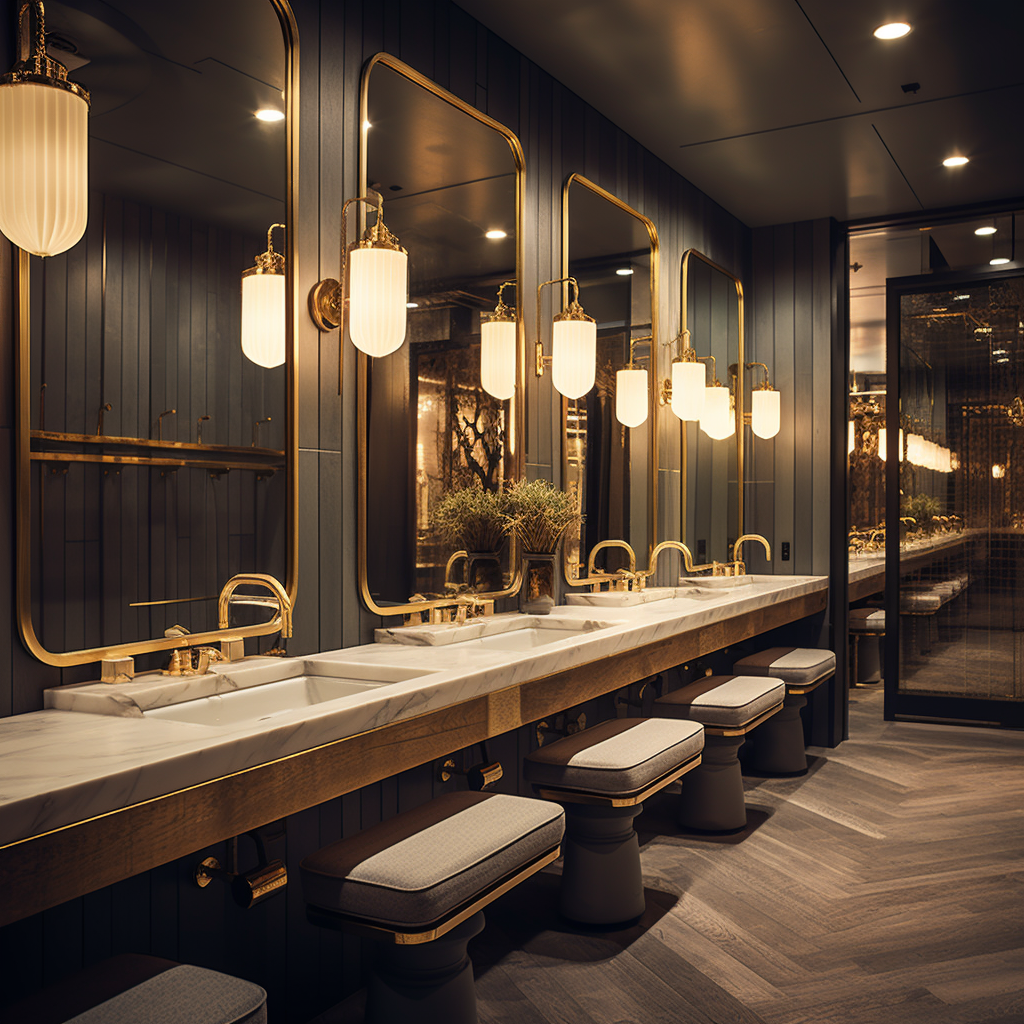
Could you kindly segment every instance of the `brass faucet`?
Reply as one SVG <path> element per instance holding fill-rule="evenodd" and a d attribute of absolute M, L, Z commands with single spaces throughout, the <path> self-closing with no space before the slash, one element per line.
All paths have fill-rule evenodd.
<path fill-rule="evenodd" d="M 761 544 L 765 551 L 767 561 L 770 563 L 772 558 L 770 545 L 766 538 L 757 534 L 744 534 L 736 540 L 733 546 L 733 559 L 731 565 L 732 573 L 727 572 L 724 574 L 737 576 L 745 575 L 746 571 L 745 563 L 739 557 L 742 545 L 747 541 L 755 541 Z"/>
<path fill-rule="evenodd" d="M 652 576 L 656 571 L 658 559 L 661 552 L 668 549 L 679 551 L 682 555 L 686 571 L 691 574 L 695 571 L 692 554 L 690 550 L 685 543 L 672 540 L 665 540 L 658 544 L 651 553 L 649 566 L 646 576 Z"/>
<path fill-rule="evenodd" d="M 450 579 L 451 572 L 457 562 L 462 559 L 468 560 L 469 556 L 467 550 L 457 550 L 448 559 L 445 567 L 444 584 L 446 590 L 456 590 L 461 585 L 454 582 Z"/>
<path fill-rule="evenodd" d="M 173 676 L 185 676 L 202 675 L 208 673 L 210 662 L 229 661 L 228 657 L 216 648 L 207 646 L 178 649 L 173 651 L 167 668 L 162 670 L 162 674 Z M 194 660 L 193 654 L 198 655 Z"/>
<path fill-rule="evenodd" d="M 229 579 L 222 590 L 218 600 L 218 627 L 226 630 L 229 626 L 229 616 L 230 598 L 239 586 L 248 585 L 261 586 L 269 591 L 277 599 L 279 610 L 280 633 L 282 638 L 290 638 L 292 634 L 292 602 L 283 585 L 272 575 L 257 573 L 240 573 Z"/>
<path fill-rule="evenodd" d="M 636 555 L 634 549 L 624 540 L 610 539 L 598 542 L 589 553 L 587 564 L 587 578 L 599 586 L 601 581 L 624 583 L 627 587 L 629 581 L 636 578 Z M 594 568 L 596 556 L 600 551 L 607 548 L 618 548 L 626 551 L 629 558 L 629 569 L 615 572 L 599 571 L 595 572 Z"/>

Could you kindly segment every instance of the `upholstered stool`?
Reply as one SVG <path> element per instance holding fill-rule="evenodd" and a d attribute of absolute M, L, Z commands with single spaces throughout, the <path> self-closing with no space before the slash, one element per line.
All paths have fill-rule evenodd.
<path fill-rule="evenodd" d="M 869 684 L 881 681 L 882 671 L 881 642 L 885 635 L 885 609 L 867 607 L 849 610 L 849 628 L 852 652 L 852 681 L 856 684 Z"/>
<path fill-rule="evenodd" d="M 754 675 L 761 675 L 783 680 L 786 685 L 786 695 L 782 711 L 752 736 L 754 749 L 750 764 L 755 770 L 769 774 L 798 774 L 806 772 L 807 768 L 801 712 L 807 701 L 805 696 L 834 675 L 836 663 L 835 654 L 828 650 L 784 647 L 775 647 L 734 662 L 734 671 Z"/>
<path fill-rule="evenodd" d="M 472 967 L 466 954 L 466 943 L 484 928 L 482 908 L 557 857 L 565 825 L 562 809 L 540 800 L 485 792 L 458 792 L 448 794 L 317 851 L 300 864 L 309 920 L 316 925 L 358 932 L 378 940 L 380 955 L 369 980 L 366 1019 L 381 1024 L 410 1020 L 420 1024 L 473 1024 L 477 1019 Z"/>
<path fill-rule="evenodd" d="M 145 955 L 119 955 L 87 968 L 0 1012 L 5 1024 L 121 1024 L 128 1022 L 168 1024 L 263 1024 L 266 1020 L 266 992 L 256 984 L 210 970 Z"/>
<path fill-rule="evenodd" d="M 785 691 L 785 683 L 759 676 L 723 675 L 704 677 L 659 698 L 653 705 L 658 716 L 702 722 L 704 728 L 705 742 L 701 765 L 683 779 L 677 820 L 686 828 L 717 832 L 737 831 L 746 826 L 746 812 L 738 750 L 748 732 L 767 720 L 782 708 Z"/>
<path fill-rule="evenodd" d="M 694 722 L 672 722 L 653 719 L 613 719 L 539 748 L 525 758 L 523 772 L 540 796 L 563 803 L 566 811 L 565 859 L 560 892 L 560 911 L 569 919 L 592 924 L 614 924 L 639 917 L 645 908 L 638 841 L 632 821 L 642 810 L 643 800 L 699 765 L 704 741 L 702 725 Z"/>

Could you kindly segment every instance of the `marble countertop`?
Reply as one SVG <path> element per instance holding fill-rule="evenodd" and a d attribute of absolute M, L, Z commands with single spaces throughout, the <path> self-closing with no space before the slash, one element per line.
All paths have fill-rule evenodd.
<path fill-rule="evenodd" d="M 381 642 L 299 658 L 254 658 L 221 667 L 209 675 L 170 680 L 158 674 L 141 675 L 128 685 L 85 684 L 48 691 L 48 709 L 0 720 L 0 845 L 13 842 L 289 755 L 563 670 L 827 588 L 826 577 L 754 576 L 751 585 L 718 593 L 699 592 L 627 608 L 558 607 L 540 628 L 594 626 L 529 650 L 491 649 L 478 642 L 407 644 Z M 371 679 L 380 684 L 345 697 L 234 725 L 204 725 L 145 717 L 148 709 L 216 693 L 220 694 L 303 673 Z M 527 618 L 513 613 L 480 620 L 490 632 L 505 630 Z"/>

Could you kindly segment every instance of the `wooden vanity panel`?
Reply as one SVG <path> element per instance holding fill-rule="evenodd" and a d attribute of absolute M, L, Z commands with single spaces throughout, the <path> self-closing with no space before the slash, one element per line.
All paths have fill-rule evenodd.
<path fill-rule="evenodd" d="M 823 590 L 728 619 L 454 705 L 333 742 L 0 848 L 0 927 L 150 869 L 236 835 L 343 795 L 483 740 L 489 739 L 766 631 L 825 610 L 827 593 Z"/>

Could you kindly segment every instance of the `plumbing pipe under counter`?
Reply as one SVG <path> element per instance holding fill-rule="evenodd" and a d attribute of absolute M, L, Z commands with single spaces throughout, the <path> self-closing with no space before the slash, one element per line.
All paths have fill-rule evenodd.
<path fill-rule="evenodd" d="M 216 668 L 217 680 L 139 676 L 130 684 L 84 684 L 55 691 L 49 699 L 73 708 L 76 696 L 134 704 L 139 712 L 103 714 L 51 709 L 0 720 L 0 847 L 0 877 L 27 888 L 23 903 L 0 913 L 0 925 L 259 824 L 337 796 L 389 775 L 553 712 L 563 695 L 567 706 L 579 701 L 581 677 L 593 696 L 615 689 L 635 666 L 639 678 L 651 672 L 651 660 L 641 648 L 672 637 L 692 646 L 710 623 L 717 639 L 732 627 L 738 639 L 755 633 L 743 621 L 749 613 L 779 605 L 775 619 L 760 630 L 824 610 L 827 577 L 756 577 L 751 586 L 701 599 L 668 599 L 630 608 L 558 608 L 558 619 L 600 622 L 601 628 L 581 630 L 542 646 L 513 651 L 469 642 L 427 646 L 376 643 L 300 658 L 253 658 Z M 142 707 L 186 703 L 154 696 L 174 685 L 237 689 L 294 679 L 301 674 L 366 681 L 353 692 L 262 716 L 232 718 L 219 724 L 147 717 Z M 46 863 L 58 864 L 67 833 L 46 834 L 68 826 L 83 830 L 77 847 L 87 851 L 105 829 L 116 828 L 121 810 L 137 824 L 121 822 L 121 835 L 130 825 L 136 846 L 124 856 L 124 869 L 108 864 L 112 850 L 96 851 L 93 881 L 75 881 Z M 162 860 L 145 851 L 142 824 L 172 804 L 185 814 L 189 800 L 216 798 L 224 789 L 224 814 L 194 815 L 177 831 L 162 827 Z M 622 667 L 617 675 L 577 670 L 597 661 Z M 562 691 L 558 679 L 573 680 Z M 346 750 L 360 753 L 345 761 Z"/>

